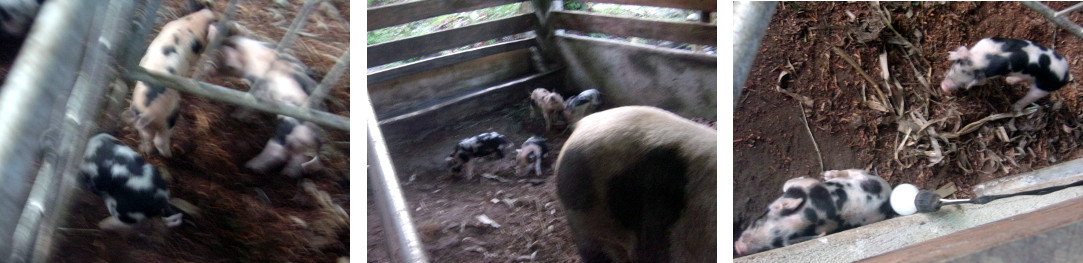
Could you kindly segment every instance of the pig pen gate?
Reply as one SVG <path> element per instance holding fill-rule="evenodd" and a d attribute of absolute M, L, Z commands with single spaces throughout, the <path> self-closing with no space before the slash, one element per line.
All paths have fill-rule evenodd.
<path fill-rule="evenodd" d="M 78 168 L 88 135 L 101 107 L 107 87 L 118 74 L 127 82 L 144 81 L 225 102 L 314 122 L 322 126 L 349 131 L 348 118 L 308 108 L 319 103 L 348 67 L 349 55 L 348 49 L 320 83 L 304 107 L 260 100 L 246 93 L 189 79 L 148 72 L 138 65 L 162 0 L 133 1 L 125 0 L 101 1 L 49 0 L 41 6 L 36 20 L 0 92 L 0 176 L 0 262 L 45 262 L 51 254 L 56 225 L 66 215 L 70 194 L 82 182 L 77 178 Z M 286 49 L 296 36 L 307 16 L 321 0 L 307 0 L 276 50 Z M 210 44 L 204 54 L 211 53 L 222 43 L 219 39 Z M 236 0 L 231 0 L 224 20 L 229 18 L 236 5 Z M 204 56 L 194 72 L 201 72 L 209 56 Z M 113 103 L 122 103 L 124 98 L 115 98 Z"/>
<path fill-rule="evenodd" d="M 696 45 L 716 46 L 716 24 L 709 19 L 718 7 L 715 0 L 601 0 L 588 2 L 636 5 L 694 10 L 700 13 L 700 21 L 680 22 L 631 18 L 562 10 L 563 1 L 481 0 L 428 0 L 393 4 L 368 9 L 368 31 L 444 15 L 516 3 L 532 5 L 534 12 L 368 46 L 368 67 L 373 67 L 420 57 L 481 42 L 518 35 L 526 37 L 446 55 L 441 54 L 385 69 L 370 71 L 367 76 L 368 88 L 362 115 L 367 117 L 370 188 L 387 234 L 388 251 L 395 262 L 424 262 L 428 260 L 410 217 L 387 147 L 388 141 L 405 140 L 407 136 L 425 136 L 424 132 L 451 125 L 476 113 L 493 112 L 525 100 L 530 90 L 540 86 L 567 92 L 565 85 L 599 89 L 609 105 L 650 105 L 664 108 L 686 117 L 716 118 L 716 55 L 573 35 L 565 31 L 572 31 L 661 40 Z"/>
<path fill-rule="evenodd" d="M 965 262 L 1002 261 L 1020 262 L 1045 261 L 1078 262 L 1083 256 L 1083 251 L 1072 245 L 1083 241 L 1083 217 L 1083 189 L 1076 187 L 1028 199 L 1019 198 L 970 207 L 944 207 L 940 212 L 899 217 L 787 246 L 735 259 L 735 262 L 851 262 L 861 260 L 865 262 L 926 262 L 961 261 Z M 737 2 L 734 6 L 734 109 L 761 42 L 778 2 Z M 1076 159 L 1037 170 L 981 183 L 973 188 L 977 196 L 1008 194 L 1065 184 L 1083 179 L 1083 159 Z M 1083 8 L 1083 2 L 1057 12 L 1040 2 L 1022 1 L 1020 3 L 1076 36 L 1083 39 L 1083 28 L 1061 15 Z"/>

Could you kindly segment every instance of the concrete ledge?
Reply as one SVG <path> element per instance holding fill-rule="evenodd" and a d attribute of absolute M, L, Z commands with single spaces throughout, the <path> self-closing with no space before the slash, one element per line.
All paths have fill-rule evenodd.
<path fill-rule="evenodd" d="M 851 262 L 871 257 L 971 228 L 1021 214 L 1029 213 L 1063 201 L 1083 196 L 1083 187 L 1074 187 L 1041 196 L 1023 196 L 1001 199 L 982 205 L 967 204 L 944 207 L 939 212 L 898 217 L 888 220 L 781 248 L 767 251 L 735 259 L 734 262 Z M 1004 181 L 1021 182 L 1023 186 L 1036 187 L 1043 187 L 1043 182 L 1055 182 L 1075 181 L 1067 178 L 1083 174 L 1083 161 L 1074 160 L 1046 168 L 1017 175 Z M 996 191 L 1016 192 L 1019 187 L 1002 182 Z"/>
<path fill-rule="evenodd" d="M 976 185 L 973 189 L 975 195 L 982 196 L 1012 193 L 1072 183 L 1083 179 L 1083 159 L 1076 159 L 1038 170 L 1013 176 L 1006 177 L 993 180 Z"/>

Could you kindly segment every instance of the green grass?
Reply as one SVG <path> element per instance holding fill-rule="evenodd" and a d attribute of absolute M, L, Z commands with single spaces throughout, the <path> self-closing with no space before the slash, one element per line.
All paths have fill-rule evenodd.
<path fill-rule="evenodd" d="M 520 14 L 520 4 L 528 4 L 532 2 L 522 2 L 464 12 L 449 14 L 370 31 L 367 31 L 367 45 L 378 44 L 476 24 L 509 17 Z M 668 8 L 610 4 L 600 4 L 575 1 L 563 1 L 565 10 L 578 11 L 617 16 L 676 21 L 689 21 L 688 16 L 699 11 Z M 370 68 L 370 71 L 396 67 L 405 64 L 420 60 L 422 58 L 415 58 Z M 590 36 L 602 38 L 635 42 L 644 42 L 640 39 L 609 36 L 603 34 L 591 33 Z M 405 0 L 368 0 L 369 7 L 406 2 Z M 474 44 L 438 52 L 442 54 L 447 54 L 475 48 Z M 499 42 L 494 38 L 493 40 L 484 41 L 484 46 Z"/>
<path fill-rule="evenodd" d="M 519 14 L 519 8 L 521 3 L 514 3 L 505 5 L 465 12 L 444 15 L 412 22 L 401 25 L 384 28 L 367 32 L 368 36 L 367 44 L 372 45 L 427 34 L 434 32 L 442 31 L 509 17 Z M 380 0 L 369 0 L 370 4 L 374 1 Z"/>

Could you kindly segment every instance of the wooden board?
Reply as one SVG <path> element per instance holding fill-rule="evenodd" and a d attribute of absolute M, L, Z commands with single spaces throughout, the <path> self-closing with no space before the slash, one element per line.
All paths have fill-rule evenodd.
<path fill-rule="evenodd" d="M 933 239 L 874 257 L 866 259 L 860 262 L 941 262 L 945 261 L 966 262 L 1083 262 L 1083 247 L 1075 245 L 1083 242 L 1083 197 L 1071 199 L 1030 213 L 1014 216 L 973 228 Z"/>
<path fill-rule="evenodd" d="M 530 54 L 528 50 L 520 49 L 512 51 L 500 53 L 464 62 L 451 66 L 437 68 L 396 78 L 369 86 L 367 88 L 378 117 L 394 116 L 411 111 L 426 104 L 446 99 L 479 87 L 490 86 L 535 73 L 530 64 Z"/>
<path fill-rule="evenodd" d="M 528 96 L 529 91 L 539 86 L 552 86 L 562 82 L 563 69 L 555 69 L 545 72 L 535 74 L 471 92 L 461 96 L 440 102 L 420 110 L 379 120 L 379 125 L 387 141 L 402 140 L 435 129 L 446 126 L 471 117 L 475 114 L 500 110 L 512 104 L 524 102 Z"/>
<path fill-rule="evenodd" d="M 464 27 L 436 32 L 420 36 L 372 45 L 368 46 L 368 67 L 376 66 L 434 53 L 440 51 L 489 40 L 497 38 L 533 30 L 538 23 L 535 14 L 524 14 L 516 16 Z"/>
<path fill-rule="evenodd" d="M 717 32 L 716 25 L 697 22 L 677 22 L 641 19 L 613 16 L 592 14 L 584 12 L 564 11 L 552 11 L 549 16 L 550 24 L 553 29 L 564 29 L 580 31 L 591 33 L 601 33 L 625 37 L 636 37 L 665 40 L 683 43 L 717 46 Z"/>
<path fill-rule="evenodd" d="M 716 120 L 717 112 L 717 57 L 705 54 L 618 41 L 561 34 L 557 34 L 554 40 L 557 48 L 564 59 L 568 77 L 566 85 L 576 90 L 597 89 L 601 92 L 604 105 L 608 106 L 631 105 L 645 105 L 659 107 L 689 118 L 698 117 Z"/>
<path fill-rule="evenodd" d="M 520 2 L 523 0 L 425 0 L 423 1 L 414 1 L 371 8 L 367 10 L 368 18 L 367 31 L 374 30 L 438 16 L 443 15 L 468 11 Z"/>
<path fill-rule="evenodd" d="M 367 80 L 369 85 L 384 82 L 392 79 L 433 69 L 456 64 L 496 54 L 522 49 L 528 48 L 536 43 L 536 38 L 529 38 L 478 48 L 462 52 L 418 61 L 401 66 L 380 71 L 368 74 Z"/>
<path fill-rule="evenodd" d="M 696 10 L 717 11 L 717 0 L 594 0 L 587 2 L 604 3 L 623 4 L 645 6 L 661 7 L 685 9 Z"/>

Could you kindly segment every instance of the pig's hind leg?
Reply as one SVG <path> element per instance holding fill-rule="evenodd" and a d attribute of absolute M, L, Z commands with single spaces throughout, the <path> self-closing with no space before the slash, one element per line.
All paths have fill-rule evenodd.
<path fill-rule="evenodd" d="M 1032 84 L 1028 92 L 1025 96 L 1013 105 L 1013 111 L 1020 111 L 1028 105 L 1050 94 L 1050 92 L 1042 90 L 1033 85 Z"/>

